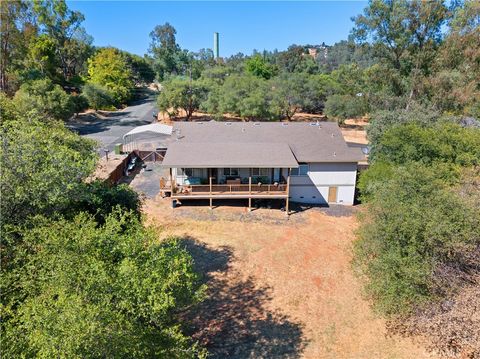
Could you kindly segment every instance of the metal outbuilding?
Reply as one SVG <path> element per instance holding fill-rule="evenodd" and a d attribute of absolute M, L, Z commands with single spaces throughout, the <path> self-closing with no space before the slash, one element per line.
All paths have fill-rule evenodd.
<path fill-rule="evenodd" d="M 123 136 L 123 152 L 131 152 L 136 150 L 143 151 L 152 151 L 158 148 L 167 148 L 171 138 L 173 127 L 168 125 L 156 123 L 136 127 Z"/>

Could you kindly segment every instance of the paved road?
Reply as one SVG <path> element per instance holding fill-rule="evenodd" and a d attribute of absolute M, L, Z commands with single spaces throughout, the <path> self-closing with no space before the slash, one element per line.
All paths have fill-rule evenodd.
<path fill-rule="evenodd" d="M 112 152 L 116 143 L 123 143 L 123 135 L 138 126 L 148 124 L 153 121 L 153 112 L 156 112 L 155 98 L 151 95 L 149 98 L 141 100 L 122 110 L 110 113 L 107 119 L 96 119 L 98 118 L 73 120 L 67 126 L 71 129 L 77 132 L 82 136 L 93 139 L 99 142 L 99 151 L 100 155 L 104 155 L 103 149 L 106 148 Z"/>

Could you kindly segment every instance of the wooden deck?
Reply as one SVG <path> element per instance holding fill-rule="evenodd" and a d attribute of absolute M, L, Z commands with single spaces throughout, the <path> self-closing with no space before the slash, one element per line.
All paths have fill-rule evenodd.
<path fill-rule="evenodd" d="M 178 185 L 173 181 L 171 171 L 169 180 L 162 178 L 160 180 L 160 188 L 162 197 L 169 196 L 172 200 L 172 206 L 175 207 L 177 200 L 198 199 L 208 199 L 210 203 L 209 207 L 213 209 L 212 201 L 215 199 L 248 199 L 248 210 L 250 211 L 252 207 L 252 199 L 284 199 L 286 204 L 285 209 L 286 215 L 289 216 L 289 190 L 290 176 L 287 177 L 286 183 L 264 184 L 252 184 L 252 177 L 249 177 L 249 184 L 236 183 L 222 184 L 213 184 L 212 176 L 209 179 L 209 184 L 197 185 Z"/>

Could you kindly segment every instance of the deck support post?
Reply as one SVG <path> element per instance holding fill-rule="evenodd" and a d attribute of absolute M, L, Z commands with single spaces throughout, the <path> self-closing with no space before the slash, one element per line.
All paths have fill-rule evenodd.
<path fill-rule="evenodd" d="M 287 171 L 287 186 L 286 190 L 287 194 L 286 201 L 286 212 L 287 218 L 289 215 L 289 195 L 290 177 L 290 168 L 288 168 Z"/>
<path fill-rule="evenodd" d="M 172 208 L 174 208 L 173 203 L 174 203 L 173 200 L 174 202 L 173 195 L 174 195 L 173 188 L 174 190 L 173 181 L 172 168 L 169 168 L 169 175 L 170 185 L 171 189 L 170 187 L 171 193 L 170 191 L 170 196 L 172 199 Z"/>
<path fill-rule="evenodd" d="M 251 200 L 252 202 L 251 193 L 251 174 L 249 177 L 249 190 L 248 207 L 248 212 L 251 212 L 252 208 L 251 207 Z"/>
<path fill-rule="evenodd" d="M 210 175 L 209 180 L 209 189 L 210 195 L 209 202 L 209 206 L 211 210 L 213 209 L 213 205 L 212 190 L 212 178 Z"/>

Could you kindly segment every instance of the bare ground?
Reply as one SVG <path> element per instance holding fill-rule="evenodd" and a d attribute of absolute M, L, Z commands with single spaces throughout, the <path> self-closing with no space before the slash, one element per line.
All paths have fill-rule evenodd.
<path fill-rule="evenodd" d="M 284 213 L 277 209 L 261 209 L 248 213 L 242 205 L 219 207 L 213 210 L 196 205 L 187 205 L 172 210 L 169 200 L 156 199 L 146 201 L 144 208 L 148 223 L 160 226 L 160 238 L 172 235 L 179 236 L 194 258 L 197 267 L 208 285 L 208 299 L 194 310 L 184 315 L 192 324 L 188 331 L 209 350 L 213 358 L 409 358 L 432 358 L 422 346 L 404 338 L 387 336 L 385 322 L 373 314 L 368 303 L 362 296 L 360 283 L 351 270 L 351 247 L 357 225 L 353 207 L 310 208 L 297 208 L 298 212 L 287 219 Z"/>

